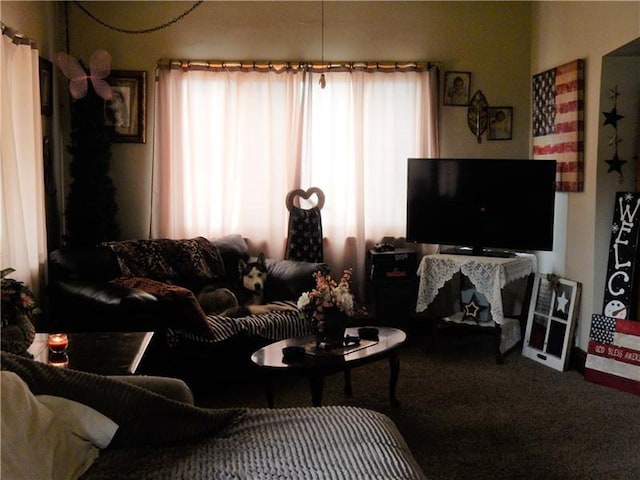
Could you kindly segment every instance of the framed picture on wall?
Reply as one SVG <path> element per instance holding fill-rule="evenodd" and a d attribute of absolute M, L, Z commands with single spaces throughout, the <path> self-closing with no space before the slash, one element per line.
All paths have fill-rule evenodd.
<path fill-rule="evenodd" d="M 53 66 L 51 62 L 39 56 L 39 78 L 40 92 L 41 114 L 47 116 L 51 116 L 53 112 L 52 101 L 53 95 L 52 91 L 53 79 Z"/>
<path fill-rule="evenodd" d="M 488 117 L 487 140 L 512 140 L 512 127 L 513 107 L 489 107 L 488 112 Z"/>
<path fill-rule="evenodd" d="M 112 141 L 124 143 L 146 143 L 146 71 L 130 71 L 114 70 L 106 80 L 112 88 L 112 98 L 105 103 L 105 124 L 113 128 Z"/>
<path fill-rule="evenodd" d="M 444 78 L 444 95 L 443 104 L 450 106 L 468 106 L 470 99 L 470 90 L 471 72 L 447 71 Z"/>

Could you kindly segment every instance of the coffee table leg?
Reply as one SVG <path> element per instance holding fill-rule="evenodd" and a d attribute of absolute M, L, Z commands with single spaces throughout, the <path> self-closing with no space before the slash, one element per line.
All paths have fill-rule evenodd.
<path fill-rule="evenodd" d="M 399 376 L 399 358 L 395 350 L 394 350 L 389 353 L 390 377 L 389 396 L 391 405 L 395 407 L 399 407 L 399 402 L 396 396 L 396 389 L 397 383 Z"/>
<path fill-rule="evenodd" d="M 267 402 L 268 408 L 274 408 L 274 396 L 272 383 L 270 378 L 265 379 L 265 391 Z"/>
<path fill-rule="evenodd" d="M 321 406 L 322 402 L 323 389 L 324 383 L 324 377 L 321 375 L 311 375 L 309 379 L 312 401 L 312 406 Z"/>
<path fill-rule="evenodd" d="M 344 370 L 344 393 L 347 397 L 352 395 L 352 393 L 351 369 L 348 368 Z"/>

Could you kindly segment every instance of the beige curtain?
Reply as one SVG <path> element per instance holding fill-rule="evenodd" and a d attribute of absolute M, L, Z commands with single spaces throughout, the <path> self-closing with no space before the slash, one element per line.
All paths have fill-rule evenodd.
<path fill-rule="evenodd" d="M 288 213 L 285 206 L 286 193 L 295 188 L 319 187 L 325 192 L 326 202 L 322 212 L 326 259 L 337 276 L 344 268 L 354 268 L 354 279 L 363 279 L 366 250 L 386 236 L 404 237 L 406 210 L 406 159 L 413 156 L 438 156 L 437 111 L 437 69 L 409 70 L 347 69 L 326 73 L 326 88 L 319 87 L 319 71 L 295 69 L 266 70 L 164 68 L 159 70 L 153 205 L 151 236 L 177 238 L 203 235 L 211 238 L 230 233 L 239 233 L 249 239 L 254 253 L 262 252 L 273 258 L 283 258 L 287 233 Z"/>
<path fill-rule="evenodd" d="M 46 231 L 43 170 L 42 133 L 40 106 L 38 50 L 34 48 L 20 36 L 16 37 L 4 28 L 0 53 L 1 115 L 0 125 L 1 145 L 0 167 L 1 234 L 1 268 L 11 267 L 17 271 L 11 277 L 23 281 L 31 288 L 38 299 L 42 301 L 46 260 Z"/>
<path fill-rule="evenodd" d="M 354 269 L 354 281 L 359 282 L 358 291 L 362 295 L 367 251 L 385 237 L 404 238 L 406 225 L 406 199 L 407 157 L 438 157 L 437 112 L 437 74 L 435 68 L 424 71 L 367 72 L 363 71 L 331 73 L 327 78 L 327 87 L 323 90 L 317 89 L 308 100 L 308 119 L 304 136 L 301 186 L 319 186 L 325 192 L 326 202 L 322 212 L 325 242 L 325 259 L 336 273 L 348 268 Z M 317 85 L 318 74 L 314 73 L 308 79 L 310 89 Z"/>

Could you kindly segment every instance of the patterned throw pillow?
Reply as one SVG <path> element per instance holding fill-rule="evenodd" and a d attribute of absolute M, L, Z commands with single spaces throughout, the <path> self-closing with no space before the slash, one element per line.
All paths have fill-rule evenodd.
<path fill-rule="evenodd" d="M 116 254 L 122 277 L 141 277 L 159 280 L 163 280 L 179 278 L 192 278 L 215 279 L 224 277 L 225 273 L 223 261 L 217 247 L 203 237 L 198 237 L 193 239 L 177 240 L 166 239 L 134 240 L 107 242 L 102 245 L 111 249 Z"/>
<path fill-rule="evenodd" d="M 176 273 L 165 260 L 162 253 L 158 247 L 159 243 L 154 240 L 130 240 L 126 241 L 108 242 L 102 244 L 103 246 L 110 248 L 116 255 L 122 276 L 127 277 L 144 277 L 158 280 L 176 277 Z"/>
<path fill-rule="evenodd" d="M 186 240 L 167 240 L 163 241 L 162 248 L 165 259 L 176 273 L 178 277 L 191 277 L 209 279 L 215 279 L 224 277 L 225 273 L 225 267 L 217 247 L 204 237 L 197 237 L 197 238 Z"/>

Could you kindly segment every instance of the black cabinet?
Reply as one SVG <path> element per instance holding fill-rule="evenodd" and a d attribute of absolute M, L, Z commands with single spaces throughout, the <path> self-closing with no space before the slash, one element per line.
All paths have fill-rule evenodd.
<path fill-rule="evenodd" d="M 410 316 L 414 313 L 417 295 L 417 259 L 415 251 L 407 249 L 396 249 L 392 251 L 379 252 L 372 249 L 367 254 L 367 304 L 370 315 L 376 324 L 402 328 L 406 326 Z"/>

